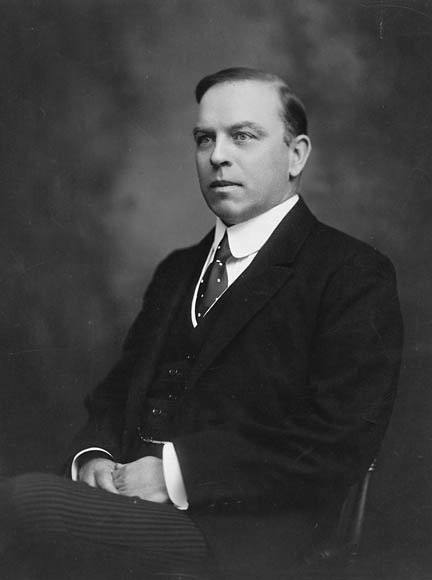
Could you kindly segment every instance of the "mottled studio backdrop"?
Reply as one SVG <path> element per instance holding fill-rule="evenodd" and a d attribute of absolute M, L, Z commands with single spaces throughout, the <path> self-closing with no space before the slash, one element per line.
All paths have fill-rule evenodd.
<path fill-rule="evenodd" d="M 67 442 L 84 419 L 80 401 L 113 364 L 125 332 L 139 306 L 143 290 L 156 263 L 172 248 L 192 243 L 206 232 L 213 221 L 200 197 L 194 170 L 191 130 L 195 113 L 193 86 L 202 75 L 232 65 L 258 66 L 286 76 L 303 97 L 309 111 L 314 152 L 304 180 L 304 196 L 318 217 L 379 247 L 393 259 L 398 272 L 406 326 L 406 347 L 400 394 L 375 480 L 369 513 L 374 522 L 368 537 L 372 547 L 398 556 L 404 548 L 408 554 L 400 565 L 408 580 L 421 577 L 418 551 L 425 553 L 431 537 L 432 385 L 432 306 L 431 221 L 432 203 L 432 1 L 424 0 L 383 2 L 338 0 L 76 0 L 0 0 L 0 358 L 1 362 L 0 421 L 0 471 L 4 474 L 55 468 Z"/>

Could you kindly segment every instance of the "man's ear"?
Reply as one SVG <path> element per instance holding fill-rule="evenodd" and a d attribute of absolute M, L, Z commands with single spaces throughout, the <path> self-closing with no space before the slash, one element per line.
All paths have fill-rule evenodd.
<path fill-rule="evenodd" d="M 290 152 L 289 153 L 290 158 L 289 161 L 289 174 L 290 178 L 295 178 L 299 176 L 303 170 L 312 149 L 311 142 L 308 136 L 303 134 L 291 138 L 289 145 Z"/>

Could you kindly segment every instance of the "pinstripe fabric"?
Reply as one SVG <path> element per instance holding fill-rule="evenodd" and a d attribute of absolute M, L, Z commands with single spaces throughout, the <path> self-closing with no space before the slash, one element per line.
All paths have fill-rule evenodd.
<path fill-rule="evenodd" d="M 9 526 L 17 537 L 38 539 L 39 544 L 43 539 L 56 537 L 93 546 L 96 554 L 98 549 L 128 556 L 144 565 L 148 562 L 149 568 L 168 573 L 179 569 L 187 578 L 188 571 L 204 570 L 208 557 L 207 545 L 201 533 L 188 516 L 171 505 L 155 503 L 113 494 L 53 475 L 36 473 L 17 476 L 0 485 L 1 503 L 9 505 Z"/>

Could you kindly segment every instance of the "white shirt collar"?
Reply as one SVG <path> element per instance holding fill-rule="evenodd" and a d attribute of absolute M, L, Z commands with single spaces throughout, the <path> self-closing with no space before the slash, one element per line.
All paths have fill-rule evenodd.
<path fill-rule="evenodd" d="M 259 215 L 244 222 L 228 227 L 217 217 L 213 249 L 217 246 L 227 230 L 228 239 L 231 252 L 234 258 L 243 258 L 259 251 L 282 220 L 294 206 L 299 199 L 299 195 L 294 195 L 284 202 Z"/>

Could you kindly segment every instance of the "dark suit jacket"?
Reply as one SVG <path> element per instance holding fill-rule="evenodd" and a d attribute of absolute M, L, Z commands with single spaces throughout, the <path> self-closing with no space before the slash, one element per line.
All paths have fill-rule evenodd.
<path fill-rule="evenodd" d="M 210 542 L 220 554 L 238 541 L 238 528 L 249 552 L 248 536 L 274 543 L 282 538 L 291 521 L 301 537 L 299 522 L 305 519 L 313 526 L 324 520 L 327 508 L 342 499 L 348 486 L 363 474 L 379 448 L 391 411 L 400 364 L 402 326 L 394 270 L 388 259 L 369 246 L 317 221 L 301 199 L 272 235 L 249 267 L 219 300 L 220 314 L 195 362 L 184 396 L 178 406 L 175 444 L 189 499 L 191 516 L 203 527 Z M 139 414 L 177 305 L 189 297 L 213 239 L 211 232 L 202 242 L 192 248 L 176 251 L 160 264 L 145 295 L 142 309 L 127 337 L 120 362 L 87 400 L 91 420 L 74 443 L 77 450 L 92 445 L 104 447 L 120 460 L 135 434 Z"/>

